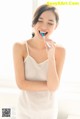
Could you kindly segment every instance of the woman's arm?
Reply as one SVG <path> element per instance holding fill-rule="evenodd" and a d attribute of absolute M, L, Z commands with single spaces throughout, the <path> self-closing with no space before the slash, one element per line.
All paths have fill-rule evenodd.
<path fill-rule="evenodd" d="M 44 91 L 48 90 L 47 81 L 33 81 L 25 79 L 24 68 L 24 60 L 23 51 L 24 53 L 23 49 L 23 45 L 18 43 L 16 43 L 15 45 L 14 43 L 13 50 L 13 56 L 14 66 L 15 74 L 16 82 L 19 88 L 23 90 L 36 91 L 43 91 L 46 90 Z"/>
<path fill-rule="evenodd" d="M 53 49 L 52 50 L 54 51 L 49 51 L 50 52 L 49 55 L 48 70 L 48 81 L 47 82 L 48 88 L 50 91 L 54 91 L 58 88 L 60 81 L 60 79 L 61 75 L 64 62 L 65 56 L 65 49 L 63 47 L 55 46 L 53 44 Z M 52 55 L 51 56 L 51 52 L 54 54 Z"/>

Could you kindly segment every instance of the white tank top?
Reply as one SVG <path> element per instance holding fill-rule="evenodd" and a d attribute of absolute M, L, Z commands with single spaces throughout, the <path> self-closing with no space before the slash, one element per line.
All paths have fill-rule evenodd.
<path fill-rule="evenodd" d="M 46 112 L 45 115 L 46 115 L 46 113 L 48 114 L 49 112 L 53 113 L 56 108 L 55 107 L 55 93 L 48 91 L 31 91 L 25 90 L 27 91 L 22 90 L 24 91 L 21 91 L 21 94 L 19 98 L 19 109 L 21 110 L 20 114 L 21 113 L 24 111 L 24 112 L 32 115 L 32 112 L 34 116 L 36 113 L 37 112 Z M 30 56 L 28 47 L 28 43 L 26 43 L 27 52 L 28 54 L 24 61 L 25 75 L 25 79 L 28 80 L 44 81 L 48 80 L 47 79 L 48 67 L 48 59 L 40 63 L 37 63 L 33 57 L 31 56 Z"/>

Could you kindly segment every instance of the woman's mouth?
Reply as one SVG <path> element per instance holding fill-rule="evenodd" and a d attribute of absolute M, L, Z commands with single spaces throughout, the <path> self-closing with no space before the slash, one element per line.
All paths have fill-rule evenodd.
<path fill-rule="evenodd" d="M 48 32 L 39 31 L 39 34 L 42 36 L 44 36 L 48 34 Z"/>

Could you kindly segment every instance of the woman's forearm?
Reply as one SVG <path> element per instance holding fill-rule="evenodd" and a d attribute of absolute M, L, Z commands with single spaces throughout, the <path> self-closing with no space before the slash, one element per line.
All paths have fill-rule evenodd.
<path fill-rule="evenodd" d="M 22 81 L 19 85 L 18 83 L 18 87 L 22 90 L 35 91 L 47 91 L 48 89 L 47 85 L 47 81 L 36 81 L 28 80 L 24 80 L 26 81 Z"/>
<path fill-rule="evenodd" d="M 54 56 L 53 58 L 49 59 L 48 64 L 48 78 L 47 85 L 49 90 L 51 91 L 55 91 L 57 88 L 59 84 L 59 78 L 57 73 L 56 64 Z"/>

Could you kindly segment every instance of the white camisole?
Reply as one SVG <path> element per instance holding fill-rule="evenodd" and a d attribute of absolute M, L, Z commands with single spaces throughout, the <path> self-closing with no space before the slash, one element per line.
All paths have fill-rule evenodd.
<path fill-rule="evenodd" d="M 19 97 L 17 108 L 17 118 L 15 119 L 57 119 L 58 106 L 57 103 L 55 96 L 55 93 L 54 92 L 46 91 L 34 91 L 22 90 Z M 31 56 L 30 56 L 28 47 L 28 43 L 26 43 L 26 46 L 28 55 L 24 61 L 25 75 L 25 79 L 28 80 L 45 81 L 47 80 L 48 64 L 48 59 L 40 63 L 37 63 L 33 57 Z"/>

